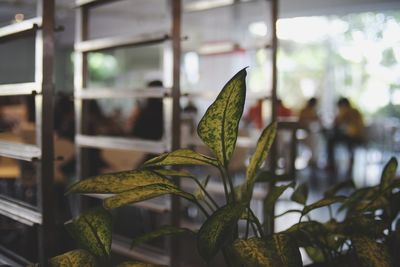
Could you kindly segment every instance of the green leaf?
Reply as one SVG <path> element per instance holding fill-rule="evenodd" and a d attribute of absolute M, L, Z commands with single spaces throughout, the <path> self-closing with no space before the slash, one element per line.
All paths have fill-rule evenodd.
<path fill-rule="evenodd" d="M 245 100 L 246 90 L 245 78 L 247 73 L 245 69 L 242 69 L 225 85 L 215 101 L 209 107 L 200 122 L 197 129 L 198 135 L 203 141 L 215 154 L 220 164 L 226 167 L 233 154 L 235 147 L 237 138 L 239 122 L 243 112 Z"/>
<path fill-rule="evenodd" d="M 293 193 L 291 197 L 291 201 L 292 200 L 300 204 L 305 205 L 308 197 L 308 188 L 306 183 L 304 183 L 302 184 L 296 188 L 296 189 Z"/>
<path fill-rule="evenodd" d="M 181 165 L 205 165 L 218 166 L 218 162 L 213 158 L 206 156 L 189 149 L 179 149 L 172 152 L 163 154 L 147 161 L 141 167 L 149 167 Z"/>
<path fill-rule="evenodd" d="M 65 226 L 66 228 L 73 238 L 77 240 L 79 244 L 96 256 L 102 257 L 105 256 L 109 256 L 111 251 L 112 233 L 112 219 L 111 214 L 107 211 L 101 208 L 97 208 L 84 213 L 71 221 L 66 223 Z"/>
<path fill-rule="evenodd" d="M 166 179 L 158 174 L 150 170 L 134 170 L 101 175 L 83 180 L 76 183 L 69 188 L 67 194 L 72 193 L 119 193 L 133 189 L 137 187 L 152 184 L 164 184 L 174 186 L 174 183 L 170 180 Z"/>
<path fill-rule="evenodd" d="M 305 206 L 302 213 L 304 215 L 315 209 L 330 205 L 336 203 L 345 201 L 346 197 L 342 196 L 332 196 L 334 197 L 330 197 L 324 198 L 312 204 Z"/>
<path fill-rule="evenodd" d="M 260 238 L 253 237 L 248 239 L 239 239 L 234 242 L 233 247 L 241 262 L 244 266 L 259 267 L 283 267 L 278 255 L 272 251 L 268 249 L 266 243 Z"/>
<path fill-rule="evenodd" d="M 352 238 L 352 243 L 355 248 L 356 253 L 359 260 L 362 264 L 363 267 L 389 267 L 394 266 L 389 253 L 387 247 L 382 244 L 376 242 L 376 241 L 364 236 L 359 236 L 361 237 Z"/>
<path fill-rule="evenodd" d="M 343 224 L 343 232 L 348 236 L 368 236 L 372 238 L 379 238 L 383 237 L 383 233 L 386 228 L 386 224 L 382 221 L 373 218 L 369 218 L 365 216 L 358 216 L 356 217 L 351 217 L 346 219 Z"/>
<path fill-rule="evenodd" d="M 287 188 L 292 187 L 296 184 L 293 182 L 292 182 L 286 185 L 273 187 L 271 191 L 269 192 L 264 200 L 264 214 L 270 215 L 273 211 L 275 204 L 277 200 Z"/>
<path fill-rule="evenodd" d="M 257 143 L 256 149 L 253 155 L 250 160 L 249 166 L 247 167 L 246 178 L 247 196 L 250 200 L 254 184 L 256 179 L 256 175 L 260 168 L 261 164 L 265 161 L 272 144 L 276 136 L 277 124 L 276 122 L 272 123 L 264 129 Z"/>
<path fill-rule="evenodd" d="M 309 246 L 310 247 L 305 247 L 306 252 L 308 256 L 312 259 L 314 263 L 322 263 L 326 262 L 326 260 L 324 254 L 321 249 L 317 247 L 313 247 Z"/>
<path fill-rule="evenodd" d="M 51 267 L 83 267 L 81 266 L 90 267 L 95 267 L 96 265 L 96 261 L 94 257 L 88 252 L 84 250 L 75 250 L 68 252 L 58 256 L 54 257 L 49 260 L 49 263 Z"/>
<path fill-rule="evenodd" d="M 353 192 L 344 202 L 338 210 L 339 212 L 345 209 L 347 209 L 350 211 L 354 209 L 360 203 L 366 199 L 373 195 L 377 192 L 376 188 L 372 187 L 364 187 L 366 188 L 361 188 Z"/>
<path fill-rule="evenodd" d="M 353 180 L 348 180 L 335 184 L 328 189 L 324 194 L 325 197 L 329 197 L 333 196 L 338 192 L 343 189 L 347 188 L 351 188 L 353 189 L 355 188 L 355 184 L 354 184 Z"/>
<path fill-rule="evenodd" d="M 112 209 L 120 207 L 128 204 L 132 204 L 138 202 L 161 196 L 167 194 L 173 194 L 187 199 L 190 201 L 194 201 L 194 196 L 190 194 L 183 191 L 177 187 L 166 184 L 152 184 L 148 185 L 142 186 L 136 188 L 119 194 L 108 198 L 103 201 L 103 206 L 107 209 Z"/>
<path fill-rule="evenodd" d="M 292 226 L 283 232 L 284 233 L 290 235 L 295 240 L 298 245 L 298 246 L 305 247 L 309 246 L 313 244 L 312 236 L 319 236 L 324 235 L 326 232 L 325 226 L 320 223 L 315 221 L 306 221 L 304 222 L 300 222 Z"/>
<path fill-rule="evenodd" d="M 272 239 L 268 240 L 267 244 L 271 244 L 282 262 L 281 266 L 288 267 L 299 267 L 303 266 L 301 256 L 299 249 L 296 244 L 289 235 L 280 233 L 274 235 L 272 235 Z"/>
<path fill-rule="evenodd" d="M 134 239 L 131 245 L 131 248 L 146 242 L 153 239 L 163 236 L 170 235 L 175 235 L 185 233 L 189 233 L 194 234 L 194 232 L 188 229 L 184 228 L 180 228 L 168 225 L 164 226 L 162 226 L 156 230 L 139 236 Z"/>
<path fill-rule="evenodd" d="M 200 229 L 197 236 L 197 244 L 198 250 L 201 256 L 207 261 L 211 260 L 217 253 L 232 237 L 235 227 L 236 229 L 237 222 L 245 209 L 245 205 L 238 203 L 229 203 L 216 211 L 207 219 Z"/>
<path fill-rule="evenodd" d="M 190 172 L 186 170 L 182 170 L 166 169 L 157 169 L 152 171 L 162 176 L 173 177 L 182 177 L 195 178 L 193 174 Z"/>
<path fill-rule="evenodd" d="M 385 166 L 382 172 L 381 180 L 380 182 L 380 186 L 381 190 L 385 190 L 391 183 L 395 178 L 398 165 L 397 159 L 394 157 L 393 156 Z"/>
<path fill-rule="evenodd" d="M 161 267 L 166 265 L 156 265 L 148 263 L 138 262 L 124 262 L 120 264 L 115 267 Z"/>

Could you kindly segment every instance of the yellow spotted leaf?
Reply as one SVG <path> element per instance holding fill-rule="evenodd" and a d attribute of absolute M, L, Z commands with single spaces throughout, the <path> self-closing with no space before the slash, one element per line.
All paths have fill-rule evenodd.
<path fill-rule="evenodd" d="M 68 252 L 58 256 L 54 257 L 49 260 L 49 263 L 51 267 L 83 267 L 81 266 L 90 267 L 95 267 L 96 265 L 96 261 L 94 257 L 88 252 L 84 250 L 75 250 Z"/>
<path fill-rule="evenodd" d="M 138 262 L 124 262 L 120 264 L 115 267 L 162 267 L 165 265 L 157 265 L 148 263 Z"/>
<path fill-rule="evenodd" d="M 103 256 L 109 256 L 111 251 L 112 233 L 112 219 L 111 214 L 107 211 L 101 208 L 98 208 L 84 213 L 78 217 L 66 223 L 65 226 L 68 231 L 72 236 L 75 239 L 86 249 L 96 256 L 102 257 Z"/>
<path fill-rule="evenodd" d="M 119 193 L 133 189 L 137 187 L 152 184 L 165 184 L 173 186 L 175 184 L 170 180 L 166 179 L 160 175 L 153 171 L 149 170 L 136 170 L 132 171 L 128 171 L 106 174 L 93 177 L 80 181 L 76 183 L 69 188 L 68 193 Z"/>
<path fill-rule="evenodd" d="M 146 168 L 149 167 L 163 166 L 184 165 L 205 165 L 218 166 L 217 161 L 213 158 L 206 156 L 189 149 L 179 149 L 172 152 L 163 154 L 159 156 L 149 160 L 145 162 L 142 166 Z"/>
<path fill-rule="evenodd" d="M 380 184 L 381 190 L 385 190 L 391 183 L 395 178 L 398 165 L 398 162 L 396 158 L 394 157 L 393 156 L 385 166 L 382 172 L 381 180 Z"/>
<path fill-rule="evenodd" d="M 216 100 L 209 107 L 200 122 L 197 129 L 198 135 L 203 141 L 215 154 L 220 164 L 226 167 L 233 154 L 237 139 L 239 122 L 242 115 L 245 101 L 246 89 L 245 79 L 247 74 L 245 69 L 242 69 L 228 81 L 219 94 Z"/>
<path fill-rule="evenodd" d="M 251 198 L 251 195 L 256 178 L 256 174 L 257 174 L 261 165 L 266 159 L 269 151 L 275 138 L 277 127 L 277 122 L 272 123 L 264 129 L 257 143 L 256 149 L 252 157 L 251 157 L 249 165 L 247 169 L 246 176 L 246 186 L 247 188 L 246 197 Z"/>
<path fill-rule="evenodd" d="M 200 229 L 197 235 L 197 246 L 199 253 L 206 261 L 210 261 L 217 253 L 226 243 L 226 242 L 232 238 L 233 232 L 240 217 L 245 209 L 245 205 L 238 203 L 230 203 L 214 212 L 205 222 Z"/>
<path fill-rule="evenodd" d="M 195 233 L 190 230 L 185 228 L 180 228 L 168 225 L 165 225 L 151 232 L 145 233 L 135 238 L 134 239 L 130 247 L 134 247 L 141 244 L 153 239 L 163 236 L 172 235 L 176 235 L 186 233 Z"/>
<path fill-rule="evenodd" d="M 363 267 L 394 267 L 393 263 L 387 247 L 382 244 L 376 242 L 376 241 L 364 236 L 361 236 L 356 238 L 352 238 L 352 243 L 355 248 L 356 254 L 358 258 L 361 262 Z"/>
<path fill-rule="evenodd" d="M 334 196 L 330 197 L 327 197 L 320 200 L 316 202 L 311 204 L 304 207 L 302 213 L 303 215 L 306 214 L 315 209 L 331 205 L 335 203 L 342 202 L 346 200 L 346 197 L 342 196 Z"/>
<path fill-rule="evenodd" d="M 278 255 L 272 251 L 268 249 L 266 243 L 260 238 L 253 237 L 248 239 L 239 239 L 234 242 L 233 246 L 234 250 L 241 262 L 244 266 L 261 267 L 283 267 L 280 260 Z"/>
<path fill-rule="evenodd" d="M 299 249 L 293 239 L 289 235 L 280 233 L 281 234 L 275 234 L 268 240 L 267 244 L 268 248 L 272 248 L 273 251 L 278 255 L 282 265 L 282 267 L 303 267 L 301 256 Z"/>
<path fill-rule="evenodd" d="M 149 185 L 141 186 L 125 192 L 116 195 L 108 198 L 104 200 L 103 205 L 106 209 L 112 209 L 120 207 L 125 205 L 130 204 L 157 197 L 167 194 L 173 194 L 187 199 L 190 201 L 194 201 L 194 196 L 190 194 L 183 191 L 177 187 L 166 184 L 151 184 Z"/>

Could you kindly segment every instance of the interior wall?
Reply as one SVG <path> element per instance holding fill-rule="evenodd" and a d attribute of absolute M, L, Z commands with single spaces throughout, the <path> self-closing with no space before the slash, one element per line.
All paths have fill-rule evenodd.
<path fill-rule="evenodd" d="M 280 10 L 279 8 L 280 17 L 285 18 L 303 16 L 311 16 L 334 15 L 346 14 L 356 12 L 361 12 L 387 10 L 393 9 L 400 8 L 400 0 L 280 0 Z"/>

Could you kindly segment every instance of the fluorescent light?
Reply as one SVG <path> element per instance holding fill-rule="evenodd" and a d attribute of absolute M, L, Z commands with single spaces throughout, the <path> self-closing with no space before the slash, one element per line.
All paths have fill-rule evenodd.
<path fill-rule="evenodd" d="M 250 33 L 255 36 L 261 37 L 265 37 L 267 35 L 268 31 L 268 30 L 267 26 L 265 22 L 253 22 L 255 23 L 251 23 L 248 28 Z"/>
<path fill-rule="evenodd" d="M 194 11 L 198 11 L 205 10 L 213 8 L 221 7 L 229 5 L 232 5 L 234 2 L 234 0 L 217 0 L 209 1 L 203 0 L 205 1 L 198 1 L 185 5 L 185 11 L 189 12 Z"/>
<path fill-rule="evenodd" d="M 219 42 L 215 43 L 209 43 L 204 45 L 199 48 L 198 53 L 204 55 L 219 54 L 223 53 L 227 53 L 235 51 L 238 47 L 239 46 L 235 43 L 231 42 Z"/>

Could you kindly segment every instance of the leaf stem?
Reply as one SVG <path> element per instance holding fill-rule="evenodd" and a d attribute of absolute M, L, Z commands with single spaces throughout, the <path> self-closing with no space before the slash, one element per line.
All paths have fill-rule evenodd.
<path fill-rule="evenodd" d="M 199 208 L 204 214 L 208 219 L 210 216 L 206 210 L 197 200 L 198 199 L 194 199 L 193 201 Z"/>
<path fill-rule="evenodd" d="M 248 208 L 249 211 L 254 219 L 254 223 L 256 224 L 258 231 L 259 232 L 261 237 L 264 237 L 264 234 L 261 223 L 260 222 L 251 209 L 252 208 Z"/>
<path fill-rule="evenodd" d="M 248 237 L 249 231 L 250 219 L 249 221 L 250 214 L 249 207 L 247 210 L 247 215 L 246 226 L 245 235 L 245 239 L 249 238 Z"/>
<path fill-rule="evenodd" d="M 224 188 L 224 191 L 227 204 L 228 203 L 230 202 L 229 198 L 229 194 L 227 186 L 226 178 L 224 174 L 223 167 L 219 166 L 218 168 L 221 174 L 223 184 Z"/>
<path fill-rule="evenodd" d="M 297 209 L 292 209 L 288 210 L 280 214 L 275 216 L 275 218 L 278 218 L 292 212 L 302 213 L 302 211 Z"/>
<path fill-rule="evenodd" d="M 205 187 L 201 184 L 201 182 L 194 178 L 193 179 L 195 182 L 204 193 L 209 199 L 215 207 L 217 210 L 219 207 L 215 201 L 210 194 L 206 191 Z M 211 210 L 213 210 L 212 208 Z"/>

